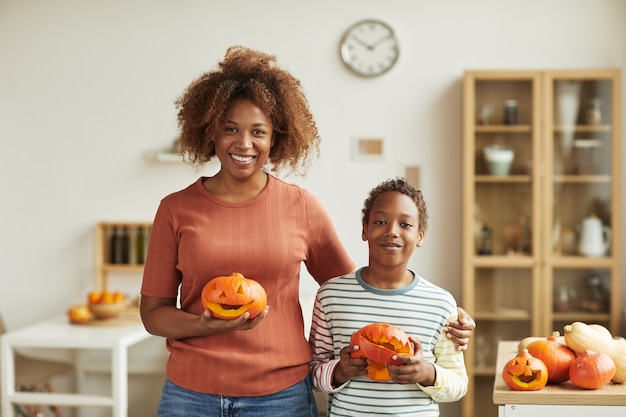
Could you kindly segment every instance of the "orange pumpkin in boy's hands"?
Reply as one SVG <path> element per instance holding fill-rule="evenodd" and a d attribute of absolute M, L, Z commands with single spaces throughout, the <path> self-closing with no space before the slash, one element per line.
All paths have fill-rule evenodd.
<path fill-rule="evenodd" d="M 359 345 L 358 351 L 353 351 L 350 355 L 355 358 L 366 358 L 370 361 L 367 370 L 369 371 L 367 376 L 376 381 L 390 381 L 391 379 L 386 365 L 402 365 L 403 363 L 392 359 L 394 355 L 403 356 L 412 356 L 414 353 L 414 347 L 406 333 L 398 327 L 383 323 L 374 323 L 365 326 L 354 333 L 351 339 L 350 345 Z"/>
<path fill-rule="evenodd" d="M 221 276 L 211 279 L 203 288 L 201 297 L 203 305 L 207 310 L 211 311 L 212 315 L 218 318 L 230 320 L 236 319 L 246 312 L 250 314 L 249 318 L 251 319 L 259 315 L 265 308 L 267 304 L 267 296 L 263 287 L 256 281 L 245 277 L 239 273 L 234 273 L 228 276 Z"/>

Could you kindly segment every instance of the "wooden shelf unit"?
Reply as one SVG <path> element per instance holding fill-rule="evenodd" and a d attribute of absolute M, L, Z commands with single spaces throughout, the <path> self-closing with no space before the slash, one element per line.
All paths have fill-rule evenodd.
<path fill-rule="evenodd" d="M 96 242 L 95 247 L 95 290 L 100 291 L 108 289 L 108 277 L 109 273 L 131 273 L 138 274 L 143 271 L 143 263 L 138 263 L 135 255 L 136 241 L 136 231 L 140 228 L 144 229 L 144 234 L 146 249 L 152 222 L 122 222 L 102 221 L 97 223 L 95 231 L 95 238 Z M 110 241 L 113 228 L 128 228 L 130 240 L 129 245 L 129 262 L 123 264 L 115 263 L 111 263 L 111 248 Z"/>
<path fill-rule="evenodd" d="M 604 324 L 616 335 L 620 330 L 620 204 L 619 182 L 621 126 L 621 75 L 618 69 L 531 71 L 466 71 L 463 82 L 463 306 L 476 320 L 477 327 L 465 357 L 470 383 L 468 394 L 463 401 L 463 417 L 495 417 L 498 411 L 491 397 L 494 378 L 501 370 L 496 368 L 497 344 L 503 340 L 519 340 L 527 336 L 549 336 L 554 329 L 563 333 L 563 326 L 574 321 Z M 611 248 L 604 256 L 592 258 L 578 254 L 579 224 L 597 207 L 604 208 L 602 221 L 612 229 Z M 481 149 L 494 143 L 514 149 L 514 155 L 510 176 L 490 176 Z M 591 310 L 582 303 L 589 296 L 588 285 L 592 277 L 598 277 L 607 288 L 605 308 Z M 510 99 L 518 100 L 518 125 L 504 125 L 503 103 Z M 592 98 L 599 98 L 603 105 L 601 122 L 591 122 L 585 116 L 585 106 Z M 573 146 L 574 140 L 594 140 L 593 153 L 585 155 Z M 480 124 L 478 115 L 483 104 L 494 110 L 488 124 Z M 562 288 L 567 288 L 567 303 L 559 305 L 557 296 Z M 486 224 L 492 233 L 487 240 L 480 234 Z M 576 90 L 570 97 L 560 94 L 566 87 Z M 481 250 L 484 242 L 490 243 L 491 254 L 486 250 Z M 573 109 L 573 113 L 565 113 L 567 103 Z M 521 235 L 525 235 L 525 243 L 520 243 Z"/>

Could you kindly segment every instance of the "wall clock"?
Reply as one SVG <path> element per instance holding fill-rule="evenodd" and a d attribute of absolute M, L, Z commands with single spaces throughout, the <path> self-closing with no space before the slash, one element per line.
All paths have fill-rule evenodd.
<path fill-rule="evenodd" d="M 367 19 L 356 23 L 348 28 L 345 32 L 340 42 L 340 54 L 342 62 L 353 72 L 361 76 L 368 77 L 374 77 L 383 74 L 391 69 L 395 64 L 398 58 L 399 52 L 399 47 L 397 39 L 393 30 L 390 26 L 380 20 L 372 19 Z"/>

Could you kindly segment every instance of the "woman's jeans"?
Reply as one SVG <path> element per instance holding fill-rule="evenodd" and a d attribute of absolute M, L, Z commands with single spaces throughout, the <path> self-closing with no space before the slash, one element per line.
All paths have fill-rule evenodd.
<path fill-rule="evenodd" d="M 277 393 L 263 396 L 247 397 L 231 397 L 194 392 L 180 387 L 166 379 L 162 392 L 162 396 L 159 406 L 157 417 L 318 417 L 318 412 L 312 390 L 310 379 L 307 377 L 302 381 Z"/>

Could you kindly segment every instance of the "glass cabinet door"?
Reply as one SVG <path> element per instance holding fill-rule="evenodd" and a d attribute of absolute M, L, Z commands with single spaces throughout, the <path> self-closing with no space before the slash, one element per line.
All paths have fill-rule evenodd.
<path fill-rule="evenodd" d="M 620 195 L 619 191 L 621 90 L 620 69 L 561 71 L 466 71 L 463 86 L 463 306 L 478 323 L 465 360 L 471 385 L 463 404 L 463 417 L 496 416 L 491 399 L 495 369 L 495 352 L 499 340 L 520 340 L 528 336 L 546 337 L 575 321 L 604 324 L 616 336 L 620 330 Z"/>
<path fill-rule="evenodd" d="M 540 189 L 537 167 L 541 152 L 540 138 L 541 133 L 540 112 L 542 98 L 540 73 L 532 71 L 480 71 L 466 73 L 464 87 L 464 210 L 464 274 L 463 305 L 477 322 L 473 346 L 465 357 L 470 381 L 470 391 L 463 405 L 465 416 L 482 416 L 498 414 L 491 400 L 498 341 L 521 339 L 538 331 L 539 297 L 540 215 L 539 211 Z"/>
<path fill-rule="evenodd" d="M 576 321 L 602 323 L 616 333 L 619 329 L 619 275 L 617 258 L 619 241 L 613 231 L 618 230 L 618 197 L 619 140 L 618 111 L 619 72 L 610 70 L 548 72 L 545 76 L 547 112 L 545 151 L 547 162 L 546 200 L 551 208 L 547 215 L 548 223 L 546 239 L 546 267 L 548 305 L 552 306 L 552 316 L 547 329 L 562 330 L 564 325 Z"/>

